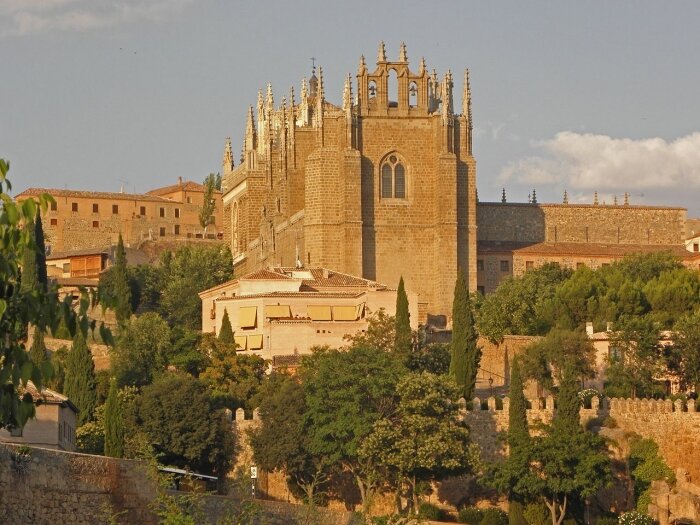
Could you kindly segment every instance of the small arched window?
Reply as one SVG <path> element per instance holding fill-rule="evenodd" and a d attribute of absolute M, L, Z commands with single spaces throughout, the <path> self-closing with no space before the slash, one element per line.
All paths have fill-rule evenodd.
<path fill-rule="evenodd" d="M 403 199 L 407 198 L 407 189 L 406 170 L 404 165 L 399 158 L 394 154 L 390 154 L 381 167 L 381 198 L 384 199 L 390 198 Z"/>

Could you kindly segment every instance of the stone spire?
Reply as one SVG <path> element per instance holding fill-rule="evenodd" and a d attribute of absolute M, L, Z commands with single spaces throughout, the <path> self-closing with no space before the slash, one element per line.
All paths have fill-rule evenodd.
<path fill-rule="evenodd" d="M 260 121 L 264 120 L 265 116 L 264 105 L 263 94 L 261 89 L 259 89 L 258 94 L 257 106 L 257 110 L 258 120 Z"/>
<path fill-rule="evenodd" d="M 234 167 L 234 163 L 232 151 L 231 138 L 227 137 L 225 142 L 225 146 L 222 163 L 222 175 L 224 177 L 232 172 Z"/>
<path fill-rule="evenodd" d="M 350 112 L 352 104 L 352 91 L 351 76 L 349 73 L 345 82 L 343 93 L 343 109 L 346 113 Z"/>
<path fill-rule="evenodd" d="M 594 193 L 594 200 L 593 204 L 596 205 L 600 204 L 599 203 L 598 198 L 598 193 L 596 190 Z"/>
<path fill-rule="evenodd" d="M 270 117 L 272 112 L 274 109 L 274 104 L 273 93 L 272 89 L 271 82 L 268 82 L 267 87 L 266 101 L 267 103 L 268 118 Z"/>
<path fill-rule="evenodd" d="M 378 63 L 385 62 L 386 62 L 386 52 L 385 45 L 383 41 L 381 41 L 379 45 L 378 52 L 377 61 Z"/>
<path fill-rule="evenodd" d="M 302 103 L 308 96 L 307 81 L 305 76 L 302 80 L 301 89 L 301 95 Z"/>
<path fill-rule="evenodd" d="M 629 195 L 626 191 L 624 194 L 624 205 L 627 206 L 629 205 Z"/>
<path fill-rule="evenodd" d="M 533 188 L 532 197 L 532 204 L 537 204 L 536 190 L 534 189 Z"/>
<path fill-rule="evenodd" d="M 502 188 L 501 204 L 502 203 L 506 203 L 507 201 L 506 196 L 506 192 L 505 188 Z"/>
<path fill-rule="evenodd" d="M 406 45 L 403 41 L 400 46 L 399 58 L 399 62 L 408 62 L 408 59 Z"/>
<path fill-rule="evenodd" d="M 426 69 L 426 65 L 424 57 L 421 57 L 421 58 L 419 66 L 419 74 L 422 76 L 424 74 Z"/>
<path fill-rule="evenodd" d="M 256 129 L 254 119 L 253 105 L 252 104 L 249 108 L 247 117 L 246 121 L 245 144 L 245 150 L 248 151 L 255 149 L 255 139 Z"/>
<path fill-rule="evenodd" d="M 321 100 L 323 101 L 325 99 L 324 86 L 323 76 L 323 72 L 321 67 L 319 67 L 319 77 L 318 88 L 317 97 Z"/>
<path fill-rule="evenodd" d="M 616 194 L 615 193 L 614 198 L 613 205 L 617 206 L 618 204 L 618 202 Z"/>
<path fill-rule="evenodd" d="M 358 69 L 358 75 L 363 75 L 366 71 L 366 66 L 365 59 L 364 55 L 361 55 L 359 64 Z"/>
<path fill-rule="evenodd" d="M 563 204 L 569 204 L 568 195 L 566 188 L 564 191 L 563 200 Z"/>
<path fill-rule="evenodd" d="M 467 119 L 471 127 L 471 90 L 470 86 L 469 71 L 467 67 L 464 72 L 463 100 L 462 101 L 462 113 Z"/>
<path fill-rule="evenodd" d="M 528 193 L 528 204 L 531 204 L 532 202 L 532 198 L 531 193 Z"/>

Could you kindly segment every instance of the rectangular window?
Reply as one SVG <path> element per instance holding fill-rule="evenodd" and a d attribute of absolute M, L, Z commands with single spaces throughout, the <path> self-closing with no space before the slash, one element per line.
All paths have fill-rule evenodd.
<path fill-rule="evenodd" d="M 501 260 L 500 263 L 500 268 L 501 272 L 508 272 L 510 267 L 509 262 L 508 260 Z"/>
<path fill-rule="evenodd" d="M 94 213 L 98 213 L 99 211 L 99 205 L 97 203 L 93 203 L 92 206 L 92 212 Z"/>
<path fill-rule="evenodd" d="M 534 269 L 534 261 L 526 261 L 526 270 L 529 270 L 527 271 Z"/>
<path fill-rule="evenodd" d="M 56 201 L 52 201 L 50 205 L 50 210 L 53 211 L 57 211 L 57 203 Z"/>
<path fill-rule="evenodd" d="M 700 243 L 694 243 L 693 246 L 693 251 L 695 252 L 699 252 L 700 250 Z"/>
<path fill-rule="evenodd" d="M 175 235 L 179 235 L 180 233 L 180 225 L 174 225 L 174 233 Z"/>
<path fill-rule="evenodd" d="M 180 210 L 179 208 L 175 208 L 175 218 L 180 218 Z"/>
<path fill-rule="evenodd" d="M 140 209 L 140 214 L 141 216 L 145 216 L 146 214 L 146 208 L 145 206 L 141 206 Z"/>
<path fill-rule="evenodd" d="M 53 217 L 50 221 L 51 226 L 57 226 L 58 222 L 58 220 L 54 218 Z"/>
<path fill-rule="evenodd" d="M 99 226 L 99 221 L 92 221 L 92 227 L 94 228 L 98 228 Z"/>
<path fill-rule="evenodd" d="M 73 202 L 71 206 L 72 212 L 77 212 L 78 210 L 78 204 L 77 202 Z"/>
<path fill-rule="evenodd" d="M 119 213 L 119 209 L 118 205 L 114 204 L 112 206 L 112 214 L 116 215 L 117 214 Z"/>
<path fill-rule="evenodd" d="M 186 199 L 187 204 L 188 203 L 191 203 L 191 197 L 188 196 Z"/>
<path fill-rule="evenodd" d="M 480 259 L 477 259 L 476 267 L 477 265 L 477 271 L 483 271 L 484 269 L 484 261 Z"/>
<path fill-rule="evenodd" d="M 159 210 L 159 215 L 161 218 L 165 217 L 165 208 L 161 207 Z"/>
<path fill-rule="evenodd" d="M 576 269 L 578 270 L 585 267 L 585 264 L 581 262 L 577 262 L 576 265 Z"/>
<path fill-rule="evenodd" d="M 159 231 L 159 235 L 162 237 L 164 237 L 166 233 L 166 231 L 165 227 L 160 227 Z"/>

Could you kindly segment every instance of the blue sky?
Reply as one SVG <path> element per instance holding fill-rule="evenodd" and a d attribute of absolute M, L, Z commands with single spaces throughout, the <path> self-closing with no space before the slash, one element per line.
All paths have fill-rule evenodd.
<path fill-rule="evenodd" d="M 449 67 L 454 73 L 459 109 L 463 67 L 471 68 L 479 199 L 498 200 L 505 185 L 509 200 L 523 202 L 534 187 L 540 202 L 560 202 L 566 188 L 572 201 L 592 202 L 594 190 L 607 203 L 629 191 L 632 203 L 687 206 L 690 216 L 700 216 L 700 66 L 700 1 L 431 2 L 237 2 L 226 0 L 0 0 L 0 156 L 11 160 L 11 179 L 17 192 L 29 186 L 140 192 L 183 179 L 202 180 L 210 171 L 219 171 L 225 137 L 231 136 L 238 157 L 247 107 L 256 101 L 257 91 L 271 81 L 277 103 L 310 72 L 312 55 L 323 68 L 327 99 L 340 104 L 344 75 L 355 72 L 361 53 L 373 64 L 379 41 L 385 40 L 389 57 L 397 56 L 401 40 L 407 43 L 409 59 L 416 68 L 421 55 L 441 76 Z"/>

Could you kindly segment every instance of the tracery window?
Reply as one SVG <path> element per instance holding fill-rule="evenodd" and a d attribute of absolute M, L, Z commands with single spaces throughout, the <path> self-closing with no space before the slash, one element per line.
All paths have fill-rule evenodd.
<path fill-rule="evenodd" d="M 406 170 L 403 164 L 395 154 L 391 154 L 384 162 L 381 167 L 381 198 L 384 199 L 388 198 L 405 199 L 407 196 Z"/>

